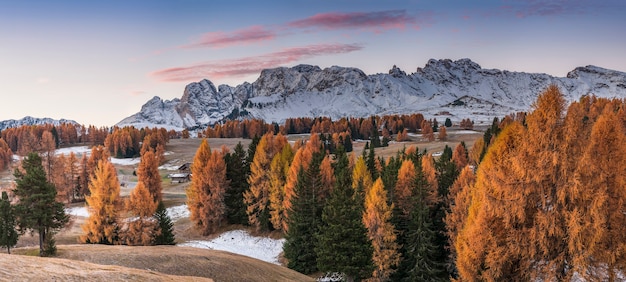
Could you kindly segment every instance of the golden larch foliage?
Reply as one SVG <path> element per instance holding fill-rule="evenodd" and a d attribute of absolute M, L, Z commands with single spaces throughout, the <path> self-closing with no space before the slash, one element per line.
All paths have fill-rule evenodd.
<path fill-rule="evenodd" d="M 0 138 L 0 171 L 2 171 L 8 168 L 11 162 L 13 153 L 8 145 L 5 141 L 4 139 Z"/>
<path fill-rule="evenodd" d="M 291 162 L 294 154 L 290 145 L 286 143 L 280 154 L 276 154 L 271 162 L 269 174 L 270 182 L 269 193 L 270 215 L 271 222 L 275 229 L 282 230 L 287 226 L 286 219 L 287 210 L 284 209 L 285 185 Z"/>
<path fill-rule="evenodd" d="M 468 159 L 467 152 L 464 146 L 460 143 L 458 143 L 453 152 L 452 159 L 452 160 L 455 164 L 458 170 L 462 170 L 468 163 Z"/>
<path fill-rule="evenodd" d="M 405 219 L 408 219 L 409 213 L 413 208 L 414 204 L 412 200 L 414 184 L 417 176 L 415 166 L 411 160 L 404 160 L 398 172 L 398 178 L 395 186 L 393 203 L 401 210 L 403 215 Z"/>
<path fill-rule="evenodd" d="M 291 200 L 295 195 L 295 188 L 298 178 L 298 173 L 301 169 L 306 171 L 308 168 L 312 160 L 315 153 L 319 153 L 321 149 L 321 141 L 318 134 L 311 134 L 310 138 L 303 147 L 301 147 L 297 150 L 291 163 L 284 188 L 285 197 L 283 202 L 284 210 L 284 219 L 288 219 L 287 212 L 292 207 Z M 288 231 L 285 223 L 282 230 Z"/>
<path fill-rule="evenodd" d="M 148 190 L 152 196 L 153 200 L 158 203 L 162 200 L 162 188 L 161 177 L 158 170 L 158 158 L 152 150 L 145 150 L 141 156 L 140 162 L 136 171 L 138 182 L 143 182 L 145 186 Z"/>
<path fill-rule="evenodd" d="M 597 273 L 597 269 L 606 269 L 608 281 L 617 281 L 616 272 L 623 272 L 626 267 L 626 196 L 626 133 L 618 117 L 613 109 L 606 108 L 594 124 L 589 138 L 589 142 L 584 151 L 575 173 L 575 181 L 572 192 L 575 206 L 569 217 L 570 252 L 574 254 L 575 270 L 581 272 L 588 280 L 593 278 L 587 276 L 589 270 L 593 273 Z"/>
<path fill-rule="evenodd" d="M 446 141 L 447 139 L 447 130 L 445 126 L 441 126 L 439 129 L 438 136 L 439 140 L 442 141 Z"/>
<path fill-rule="evenodd" d="M 225 212 L 224 196 L 228 183 L 226 179 L 226 166 L 223 158 L 223 154 L 219 152 L 212 152 L 207 140 L 205 138 L 196 152 L 191 169 L 193 177 L 190 185 L 187 189 L 187 201 L 190 212 L 190 218 L 203 235 L 208 235 L 214 232 L 221 225 Z"/>
<path fill-rule="evenodd" d="M 363 222 L 368 230 L 368 238 L 371 240 L 374 251 L 372 257 L 375 269 L 372 275 L 373 279 L 380 281 L 386 281 L 395 270 L 400 261 L 399 246 L 396 241 L 396 231 L 391 223 L 393 205 L 387 205 L 387 193 L 384 189 L 383 180 L 379 177 L 368 191 L 365 198 L 365 207 L 363 215 Z"/>
<path fill-rule="evenodd" d="M 439 197 L 438 188 L 437 172 L 435 166 L 434 160 L 431 154 L 427 154 L 422 157 L 421 163 L 422 167 L 422 172 L 428 184 L 428 197 L 427 202 L 430 206 L 434 205 L 440 201 Z"/>
<path fill-rule="evenodd" d="M 279 134 L 275 137 L 270 133 L 263 135 L 257 146 L 256 151 L 251 164 L 251 173 L 248 179 L 250 187 L 244 194 L 244 201 L 247 206 L 246 213 L 247 211 L 249 223 L 254 226 L 259 231 L 262 227 L 261 217 L 263 213 L 268 213 L 269 203 L 270 180 L 268 172 L 270 171 L 271 162 L 273 158 L 283 147 L 287 142 L 286 137 Z"/>
<path fill-rule="evenodd" d="M 89 217 L 82 226 L 84 233 L 79 240 L 84 243 L 101 243 L 110 244 L 117 243 L 113 240 L 118 236 L 119 226 L 119 212 L 122 205 L 120 197 L 120 186 L 114 166 L 108 159 L 102 159 L 97 163 L 93 176 L 90 180 L 89 185 L 90 195 L 85 197 L 89 213 Z"/>
<path fill-rule="evenodd" d="M 352 176 L 352 187 L 356 192 L 364 197 L 367 193 L 369 189 L 371 189 L 373 182 L 371 175 L 368 169 L 364 159 L 362 156 L 359 156 L 354 166 Z"/>
<path fill-rule="evenodd" d="M 463 227 L 463 224 L 467 221 L 469 207 L 471 202 L 471 194 L 476 178 L 474 172 L 469 166 L 464 166 L 458 177 L 450 188 L 449 192 L 447 205 L 449 211 L 446 215 L 445 219 L 446 227 L 446 232 L 450 246 L 455 246 L 457 237 L 459 232 Z M 456 261 L 456 250 L 454 247 L 450 248 L 452 261 Z"/>
<path fill-rule="evenodd" d="M 153 239 L 157 230 L 156 223 L 152 217 L 157 209 L 157 203 L 143 182 L 139 181 L 131 193 L 129 198 L 126 202 L 126 209 L 130 214 L 126 228 L 121 237 L 122 243 L 133 246 L 140 245 L 146 246 L 153 244 Z"/>
<path fill-rule="evenodd" d="M 317 191 L 318 199 L 325 201 L 330 195 L 334 186 L 335 182 L 334 170 L 331 163 L 331 159 L 329 155 L 326 155 L 322 161 L 320 165 L 321 185 L 319 191 Z"/>
<path fill-rule="evenodd" d="M 510 181 L 523 174 L 523 169 L 515 163 L 518 156 L 518 150 L 526 133 L 522 125 L 514 123 L 504 129 L 496 139 L 479 167 L 477 172 L 475 188 L 469 192 L 470 201 L 467 218 L 458 233 L 455 245 L 457 256 L 456 263 L 460 280 L 465 281 L 481 281 L 526 280 L 524 276 L 515 272 L 527 269 L 528 265 L 520 264 L 519 256 L 523 249 L 529 247 L 522 244 L 510 244 L 506 242 L 520 242 L 515 238 L 522 235 L 510 231 L 524 222 L 524 191 L 522 184 Z"/>
<path fill-rule="evenodd" d="M 474 143 L 469 153 L 469 162 L 474 165 L 478 165 L 480 163 L 481 159 L 481 155 L 485 147 L 485 143 L 483 137 L 479 137 Z"/>

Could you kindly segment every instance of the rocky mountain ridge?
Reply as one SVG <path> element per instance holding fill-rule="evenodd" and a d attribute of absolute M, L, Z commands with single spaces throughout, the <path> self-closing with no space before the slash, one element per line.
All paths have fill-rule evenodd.
<path fill-rule="evenodd" d="M 489 122 L 495 117 L 501 117 L 513 112 L 529 110 L 538 95 L 550 84 L 558 85 L 570 101 L 577 100 L 582 96 L 592 94 L 602 97 L 626 97 L 626 73 L 593 66 L 579 67 L 568 73 L 566 77 L 556 77 L 541 73 L 529 73 L 492 69 L 484 69 L 478 64 L 468 59 L 453 60 L 446 59 L 440 60 L 430 59 L 425 66 L 410 75 L 394 66 L 387 74 L 368 75 L 356 68 L 334 66 L 323 69 L 317 66 L 301 65 L 263 70 L 256 81 L 235 86 L 221 85 L 216 88 L 212 82 L 206 79 L 186 86 L 181 99 L 164 100 L 156 96 L 143 105 L 141 111 L 121 121 L 116 125 L 155 126 L 179 129 L 201 127 L 231 118 L 259 118 L 269 122 L 281 122 L 290 117 L 309 117 L 328 116 L 334 119 L 351 116 L 358 117 L 389 114 L 421 113 L 428 117 L 442 116 L 457 120 L 468 118 L 480 122 Z"/>
<path fill-rule="evenodd" d="M 12 119 L 8 120 L 0 121 L 0 131 L 9 128 L 15 127 L 19 127 L 25 125 L 38 125 L 49 124 L 58 125 L 63 123 L 67 123 L 78 124 L 75 120 L 60 119 L 58 120 L 50 118 L 37 118 L 29 116 L 24 117 L 24 118 L 17 120 Z"/>

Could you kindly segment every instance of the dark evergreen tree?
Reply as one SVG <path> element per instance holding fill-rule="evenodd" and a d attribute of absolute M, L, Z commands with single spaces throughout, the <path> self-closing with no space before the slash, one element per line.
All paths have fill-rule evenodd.
<path fill-rule="evenodd" d="M 382 138 L 382 141 L 381 146 L 384 147 L 388 147 L 389 145 L 390 140 L 389 138 L 385 136 L 385 137 Z"/>
<path fill-rule="evenodd" d="M 359 280 L 369 277 L 374 269 L 372 262 L 372 246 L 367 237 L 367 231 L 361 219 L 363 211 L 361 209 L 354 196 L 354 192 L 350 186 L 335 186 L 322 213 L 322 226 L 318 233 L 315 237 L 317 242 L 315 249 L 317 257 L 317 266 L 320 271 L 327 272 L 339 272 L 345 274 L 348 281 Z"/>
<path fill-rule="evenodd" d="M 5 190 L 4 192 L 3 190 L 0 202 L 0 247 L 6 247 L 9 255 L 11 253 L 10 249 L 16 245 L 19 237 L 19 234 L 16 229 L 16 219 L 14 209 L 9 200 L 8 195 Z"/>
<path fill-rule="evenodd" d="M 381 164 L 383 164 L 382 174 L 380 175 L 383 182 L 385 188 L 388 193 L 388 204 L 391 204 L 394 200 L 395 196 L 394 195 L 394 188 L 396 184 L 398 177 L 398 171 L 402 163 L 402 159 L 399 153 L 396 157 L 390 157 L 386 163 L 381 160 Z"/>
<path fill-rule="evenodd" d="M 372 130 L 370 139 L 371 143 L 370 146 L 374 148 L 378 147 L 382 147 L 381 146 L 380 136 L 378 130 L 379 129 L 377 123 L 376 125 L 376 121 L 375 117 L 371 117 L 372 126 Z"/>
<path fill-rule="evenodd" d="M 441 247 L 437 242 L 437 231 L 434 226 L 431 215 L 432 209 L 427 201 L 428 196 L 428 192 L 427 188 L 429 184 L 421 170 L 421 166 L 416 167 L 417 175 L 414 182 L 412 197 L 414 205 L 409 215 L 408 222 L 405 220 L 399 226 L 399 230 L 398 243 L 402 244 L 401 250 L 402 260 L 397 272 L 392 276 L 392 280 L 397 281 L 443 281 L 448 277 L 445 271 L 445 266 L 440 260 L 440 255 Z"/>
<path fill-rule="evenodd" d="M 372 179 L 377 179 L 378 177 L 378 172 L 376 168 L 376 161 L 375 148 L 372 144 L 369 148 L 368 153 L 365 160 L 366 161 L 366 165 L 370 173 L 371 173 Z"/>
<path fill-rule="evenodd" d="M 429 208 L 424 200 L 427 192 L 420 188 L 425 186 L 418 184 L 417 195 L 415 195 L 415 206 L 411 213 L 408 229 L 409 229 L 406 239 L 406 253 L 408 256 L 407 260 L 409 268 L 405 281 L 446 281 L 448 277 L 445 270 L 445 265 L 440 262 L 439 253 L 441 249 L 437 242 L 437 232 L 431 220 Z M 417 181 L 424 181 L 419 176 Z"/>
<path fill-rule="evenodd" d="M 452 160 L 452 149 L 446 145 L 442 155 L 435 163 L 438 187 L 438 193 L 440 200 L 433 208 L 431 211 L 432 227 L 435 231 L 435 243 L 438 248 L 436 259 L 439 264 L 446 265 L 451 273 L 457 272 L 454 269 L 454 262 L 450 261 L 450 251 L 449 240 L 446 234 L 447 229 L 444 220 L 448 208 L 447 200 L 450 188 L 458 176 L 459 172 L 455 164 Z"/>
<path fill-rule="evenodd" d="M 248 225 L 248 217 L 246 213 L 246 206 L 243 199 L 243 193 L 248 189 L 249 185 L 247 180 L 250 174 L 250 166 L 245 152 L 241 143 L 238 143 L 235 147 L 233 153 L 229 153 L 224 156 L 226 167 L 226 179 L 231 182 L 226 191 L 224 202 L 226 206 L 226 217 L 229 224 L 237 224 Z M 249 151 L 255 151 L 256 146 L 252 149 L 252 142 Z"/>
<path fill-rule="evenodd" d="M 433 132 L 438 132 L 439 128 L 438 122 L 435 118 L 434 120 L 433 118 L 432 127 Z"/>
<path fill-rule="evenodd" d="M 327 272 L 339 272 L 345 274 L 347 281 L 357 281 L 371 276 L 373 270 L 372 257 L 373 250 L 370 242 L 367 237 L 367 230 L 362 222 L 362 210 L 354 195 L 354 191 L 351 187 L 351 172 L 349 168 L 349 160 L 342 147 L 337 153 L 334 167 L 336 180 L 334 188 L 322 212 L 322 225 L 316 237 L 315 252 L 317 256 L 317 266 L 320 271 Z"/>
<path fill-rule="evenodd" d="M 444 125 L 447 127 L 451 127 L 452 126 L 452 122 L 451 122 L 450 118 L 446 118 L 445 123 L 444 121 Z"/>
<path fill-rule="evenodd" d="M 288 262 L 288 267 L 304 274 L 310 274 L 317 271 L 317 257 L 315 252 L 316 240 L 315 234 L 318 233 L 321 222 L 321 209 L 319 206 L 319 199 L 316 198 L 316 191 L 321 187 L 320 167 L 323 154 L 315 154 L 310 166 L 306 171 L 301 168 L 298 174 L 298 179 L 294 190 L 295 194 L 291 200 L 292 207 L 288 212 L 288 230 L 285 236 L 286 241 L 284 245 L 284 255 Z"/>
<path fill-rule="evenodd" d="M 16 184 L 14 192 L 20 201 L 15 206 L 15 210 L 18 221 L 19 230 L 27 230 L 36 231 L 39 235 L 40 256 L 43 256 L 50 251 L 49 247 L 43 246 L 46 242 L 54 244 L 47 236 L 52 236 L 53 231 L 62 227 L 69 221 L 69 217 L 65 213 L 63 204 L 55 200 L 57 192 L 53 184 L 47 181 L 46 175 L 42 165 L 42 158 L 37 154 L 31 152 L 23 161 L 22 165 L 23 171 L 18 169 L 14 173 Z"/>
<path fill-rule="evenodd" d="M 174 225 L 171 219 L 168 214 L 163 202 L 159 202 L 154 217 L 157 222 L 157 227 L 159 231 L 154 239 L 154 245 L 175 245 L 175 236 L 173 231 Z"/>

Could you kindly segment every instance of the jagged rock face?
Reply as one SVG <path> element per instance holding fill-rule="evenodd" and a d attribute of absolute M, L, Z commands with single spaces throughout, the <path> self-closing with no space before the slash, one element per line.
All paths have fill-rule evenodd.
<path fill-rule="evenodd" d="M 38 125 L 49 124 L 58 125 L 64 123 L 78 124 L 76 121 L 63 119 L 57 120 L 49 118 L 36 118 L 29 116 L 23 118 L 18 120 L 12 120 L 14 119 L 8 120 L 0 121 L 0 131 L 8 128 L 24 126 L 25 125 Z"/>
<path fill-rule="evenodd" d="M 240 117 L 260 118 L 270 122 L 281 122 L 290 117 L 307 117 L 327 116 L 337 119 L 343 117 L 363 117 L 373 115 L 413 113 L 419 112 L 430 118 L 442 113 L 453 119 L 471 118 L 476 121 L 490 122 L 494 117 L 500 117 L 518 111 L 528 111 L 538 95 L 552 83 L 561 88 L 569 101 L 578 100 L 582 95 L 593 94 L 602 97 L 626 97 L 626 73 L 590 66 L 576 68 L 564 78 L 555 77 L 545 74 L 539 74 L 503 71 L 495 69 L 482 69 L 480 65 L 468 59 L 455 60 L 432 60 L 414 73 L 408 74 L 395 66 L 386 74 L 367 75 L 358 69 L 335 66 L 323 69 L 309 65 L 300 65 L 290 68 L 283 67 L 263 70 L 255 83 L 245 83 L 235 87 L 220 85 L 217 90 L 209 80 L 188 84 L 181 100 L 163 101 L 156 97 L 146 103 L 140 112 L 122 121 L 117 125 L 166 125 L 176 128 L 200 127 L 227 119 Z"/>

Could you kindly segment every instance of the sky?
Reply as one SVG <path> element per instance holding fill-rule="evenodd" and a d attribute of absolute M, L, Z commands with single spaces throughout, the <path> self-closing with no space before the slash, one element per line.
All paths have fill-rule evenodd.
<path fill-rule="evenodd" d="M 484 68 L 529 72 L 540 72 L 562 77 L 578 66 L 593 65 L 626 72 L 626 0 L 491 0 L 487 1 L 447 0 L 329 0 L 241 1 L 237 0 L 105 1 L 12 1 L 0 0 L 0 120 L 17 119 L 27 116 L 71 119 L 85 125 L 110 126 L 139 111 L 144 103 L 156 95 L 167 100 L 181 97 L 187 83 L 210 79 L 215 85 L 226 84 L 233 86 L 257 80 L 261 69 L 310 63 L 324 68 L 334 65 L 361 68 L 366 74 L 386 73 L 395 65 L 410 74 L 426 64 L 429 59 L 453 59 L 469 58 Z"/>

